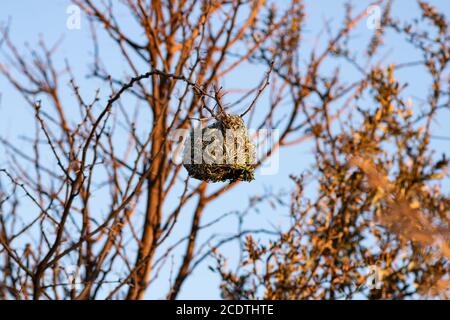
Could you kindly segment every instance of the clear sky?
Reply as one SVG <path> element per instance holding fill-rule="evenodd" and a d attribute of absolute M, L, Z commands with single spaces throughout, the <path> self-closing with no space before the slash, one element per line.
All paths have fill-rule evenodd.
<path fill-rule="evenodd" d="M 67 58 L 75 71 L 82 92 L 90 97 L 95 90 L 90 81 L 84 78 L 92 59 L 92 48 L 87 21 L 83 20 L 80 30 L 68 30 L 66 27 L 68 0 L 35 1 L 29 0 L 0 0 L 0 25 L 11 19 L 11 38 L 21 49 L 26 42 L 34 46 L 42 35 L 50 45 L 63 37 L 58 56 L 60 60 Z M 260 194 L 267 188 L 288 190 L 291 185 L 288 174 L 299 174 L 311 164 L 311 146 L 305 144 L 298 148 L 283 150 L 280 156 L 280 170 L 276 175 L 260 176 L 251 184 L 242 184 L 209 207 L 205 216 L 205 222 L 210 221 L 222 213 L 242 208 L 247 205 L 249 195 Z M 28 148 L 28 144 L 18 138 L 22 135 L 32 136 L 34 132 L 33 115 L 26 103 L 2 77 L 0 77 L 0 135 L 16 142 L 19 147 Z M 312 44 L 325 19 L 332 18 L 338 23 L 342 18 L 344 1 L 334 0 L 305 0 L 307 14 L 305 45 Z M 210 263 L 206 263 L 197 269 L 193 276 L 186 282 L 179 298 L 195 299 L 200 298 L 219 298 L 218 279 L 207 267 Z M 382 49 L 388 62 L 405 62 L 417 60 L 408 47 L 399 44 L 388 36 L 386 44 Z M 396 0 L 394 6 L 393 14 L 404 20 L 419 15 L 417 6 L 413 0 Z M 423 93 L 423 74 L 405 69 L 398 74 L 400 79 L 409 82 L 411 95 Z M 234 79 L 227 79 L 224 88 L 248 87 L 248 83 L 257 83 L 261 78 L 255 79 L 252 73 L 244 68 L 239 70 Z M 256 225 L 263 221 L 277 225 L 283 223 L 283 211 L 271 211 L 269 207 L 264 211 L 251 217 L 249 223 Z M 435 123 L 435 135 L 450 136 L 450 112 L 445 112 L 440 122 Z M 167 292 L 167 279 L 163 277 L 148 292 L 147 298 L 163 298 L 162 292 Z M 102 59 L 116 70 L 120 70 L 122 63 L 104 49 Z M 372 36 L 373 30 L 361 27 L 354 41 L 363 43 Z M 433 147 L 440 152 L 445 152 L 450 156 L 450 141 L 433 141 Z M 429 2 L 435 5 L 450 16 L 450 0 L 434 0 Z M 359 9 L 369 6 L 371 1 L 354 1 Z M 231 246 L 224 249 L 225 255 L 233 256 L 237 249 Z M 6 160 L 0 148 L 0 168 L 5 164 Z"/>

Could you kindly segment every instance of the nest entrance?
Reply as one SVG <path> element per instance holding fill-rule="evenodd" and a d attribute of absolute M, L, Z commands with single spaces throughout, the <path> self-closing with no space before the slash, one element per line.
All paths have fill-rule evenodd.
<path fill-rule="evenodd" d="M 201 129 L 194 129 L 191 133 L 190 137 L 186 140 L 183 160 L 184 166 L 187 170 L 190 177 L 204 181 L 211 182 L 236 181 L 250 181 L 254 180 L 255 158 L 255 147 L 249 140 L 247 129 L 242 118 L 237 115 L 228 115 L 224 114 L 216 122 L 209 126 Z"/>

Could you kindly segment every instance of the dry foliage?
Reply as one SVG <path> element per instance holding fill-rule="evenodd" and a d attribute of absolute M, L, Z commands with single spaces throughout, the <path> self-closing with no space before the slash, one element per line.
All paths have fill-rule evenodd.
<path fill-rule="evenodd" d="M 357 91 L 346 103 L 353 105 L 352 111 L 339 115 L 339 125 L 335 123 L 330 111 L 330 98 L 336 96 L 332 88 L 338 80 L 337 76 L 327 85 L 331 88 L 316 107 L 312 117 L 310 108 L 303 108 L 315 145 L 315 162 L 312 169 L 299 176 L 291 177 L 297 187 L 292 193 L 290 208 L 292 224 L 290 228 L 268 242 L 263 242 L 251 235 L 246 237 L 245 254 L 236 271 L 230 271 L 227 267 L 226 258 L 216 253 L 217 264 L 214 268 L 223 278 L 222 290 L 224 298 L 245 299 L 353 299 L 356 293 L 372 299 L 394 299 L 434 297 L 448 298 L 450 293 L 449 270 L 450 216 L 450 197 L 443 192 L 440 181 L 448 176 L 448 158 L 436 156 L 430 146 L 432 121 L 438 117 L 440 108 L 448 108 L 449 91 L 448 72 L 450 45 L 448 20 L 425 2 L 418 2 L 423 13 L 422 21 L 430 22 L 434 29 L 432 34 L 421 31 L 421 21 L 403 26 L 388 15 L 390 6 L 386 7 L 384 24 L 372 42 L 379 45 L 384 32 L 390 29 L 406 36 L 407 41 L 423 54 L 424 61 L 417 63 L 425 66 L 433 81 L 426 102 L 420 112 L 412 109 L 410 101 L 402 93 L 406 86 L 395 79 L 395 72 L 406 65 L 391 65 L 386 68 L 374 66 L 363 80 L 355 84 Z M 377 266 L 382 282 L 381 289 L 368 287 L 368 266 Z M 337 54 L 348 54 L 349 50 L 337 47 Z M 308 187 L 315 191 L 314 198 L 305 194 Z M 374 45 L 369 48 L 369 54 L 376 52 Z M 364 98 L 374 100 L 372 104 Z"/>
<path fill-rule="evenodd" d="M 225 298 L 254 299 L 350 298 L 359 290 L 371 298 L 403 298 L 417 294 L 445 295 L 448 288 L 448 244 L 450 200 L 437 181 L 446 177 L 447 158 L 436 160 L 430 148 L 431 126 L 442 110 L 448 108 L 450 43 L 447 18 L 425 3 L 418 1 L 424 15 L 414 23 L 403 23 L 390 16 L 391 1 L 376 1 L 383 9 L 383 21 L 370 42 L 363 62 L 352 54 L 351 39 L 358 25 L 365 22 L 367 11 L 354 12 L 348 4 L 345 19 L 336 30 L 324 24 L 325 47 L 305 48 L 303 41 L 308 22 L 303 1 L 291 0 L 279 8 L 275 2 L 259 0 L 243 1 L 149 1 L 139 0 L 109 1 L 73 0 L 89 18 L 95 55 L 89 76 L 102 88 L 94 92 L 79 86 L 70 63 L 57 64 L 58 46 L 48 46 L 43 40 L 28 53 L 17 48 L 6 27 L 2 29 L 0 72 L 23 97 L 35 114 L 35 134 L 25 133 L 31 149 L 23 150 L 7 139 L 0 139 L 8 157 L 8 166 L 0 169 L 0 299 L 143 299 L 163 269 L 171 268 L 170 289 L 163 294 L 169 299 L 177 298 L 184 283 L 197 266 L 213 254 L 219 263 L 213 268 L 222 278 Z M 215 118 L 222 113 L 242 115 L 248 127 L 280 129 L 279 137 L 255 167 L 279 149 L 313 140 L 315 163 L 311 171 L 292 167 L 294 187 L 288 207 L 292 224 L 287 230 L 260 230 L 241 228 L 233 235 L 204 237 L 199 236 L 231 214 L 226 213 L 206 224 L 203 213 L 217 199 L 240 183 L 239 179 L 217 186 L 189 179 L 170 152 L 178 144 L 169 136 L 174 129 L 189 129 L 206 117 Z M 404 86 L 395 79 L 397 69 L 423 67 L 432 80 L 427 98 L 420 110 L 413 110 L 402 93 Z M 222 85 L 225 78 L 244 65 L 254 65 L 271 74 L 270 84 L 266 73 L 235 102 L 223 103 Z M 386 32 L 397 32 L 424 58 L 420 61 L 387 67 L 379 53 Z M 237 271 L 229 271 L 220 252 L 221 245 L 245 238 L 244 256 Z M 364 288 L 366 265 L 378 264 L 383 273 L 383 288 L 371 291 Z M 119 72 L 101 60 L 105 52 L 117 55 L 124 67 Z M 249 210 L 277 197 L 270 193 L 267 197 L 253 198 L 248 208 L 237 214 L 241 221 Z M 80 280 L 77 287 L 67 285 L 68 264 L 76 267 Z M 358 79 L 350 84 L 343 79 L 346 67 L 358 71 Z M 273 237 L 269 242 L 255 240 L 259 233 Z M 100 45 L 98 32 L 108 37 L 108 45 Z M 267 102 L 257 101 L 266 86 Z M 315 189 L 315 197 L 304 194 L 307 187 Z M 324 71 L 324 65 L 336 66 L 333 73 Z M 180 217 L 191 222 L 188 226 L 179 226 Z M 67 82 L 74 101 L 67 100 Z M 139 32 L 129 30 L 132 22 Z M 175 254 L 178 264 L 170 266 Z M 173 232 L 178 227 L 185 235 Z M 373 246 L 364 245 L 369 238 Z"/>

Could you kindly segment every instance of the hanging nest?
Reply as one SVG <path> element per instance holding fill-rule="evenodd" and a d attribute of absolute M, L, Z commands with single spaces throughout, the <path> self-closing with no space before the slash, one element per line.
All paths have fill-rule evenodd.
<path fill-rule="evenodd" d="M 184 166 L 187 170 L 190 177 L 204 181 L 211 182 L 238 181 L 250 181 L 254 180 L 255 148 L 253 144 L 249 141 L 248 132 L 243 120 L 239 115 L 233 115 L 223 114 L 211 125 L 202 129 L 197 129 L 192 131 L 190 137 L 186 140 L 183 160 Z"/>

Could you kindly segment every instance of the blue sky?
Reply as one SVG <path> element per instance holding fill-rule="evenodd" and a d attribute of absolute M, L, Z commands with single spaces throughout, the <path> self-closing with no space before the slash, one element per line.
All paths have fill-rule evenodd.
<path fill-rule="evenodd" d="M 22 49 L 25 42 L 34 47 L 41 35 L 50 45 L 62 37 L 62 42 L 57 57 L 61 63 L 65 57 L 69 60 L 77 78 L 82 92 L 88 96 L 92 96 L 95 90 L 91 82 L 84 77 L 92 60 L 92 47 L 87 23 L 84 19 L 80 30 L 67 30 L 66 25 L 68 0 L 33 1 L 29 0 L 0 0 L 0 25 L 11 18 L 11 33 L 13 41 Z M 209 207 L 205 216 L 205 222 L 212 220 L 222 213 L 243 208 L 248 202 L 248 197 L 256 192 L 262 194 L 266 188 L 288 190 L 291 185 L 288 174 L 298 174 L 311 165 L 311 145 L 305 144 L 299 147 L 283 150 L 280 155 L 280 170 L 276 175 L 264 176 L 257 176 L 257 180 L 251 184 L 242 184 Z M 21 135 L 34 135 L 33 114 L 25 102 L 1 76 L 0 78 L 0 135 L 16 142 L 18 146 L 25 149 L 29 147 L 27 143 L 17 138 Z M 336 25 L 342 18 L 344 1 L 332 0 L 317 0 L 313 1 L 305 1 L 307 14 L 306 26 L 307 30 L 303 46 L 312 46 L 316 36 L 325 19 L 333 18 Z M 203 298 L 219 298 L 218 279 L 207 269 L 208 263 L 204 263 L 184 285 L 180 298 L 198 299 Z M 398 43 L 390 34 L 382 51 L 386 56 L 386 62 L 406 62 L 418 59 L 406 45 Z M 258 82 L 260 78 L 255 78 L 249 65 L 233 74 L 233 79 L 225 79 L 224 88 L 247 87 Z M 415 69 L 404 69 L 397 74 L 399 78 L 409 82 L 411 95 L 423 95 L 423 87 L 424 75 Z M 249 224 L 271 223 L 277 225 L 283 225 L 285 212 L 267 209 L 250 217 Z M 403 20 L 418 16 L 418 8 L 413 0 L 396 0 L 394 6 L 393 14 Z M 450 114 L 447 110 L 440 122 L 435 123 L 435 135 L 450 136 L 450 128 L 448 121 Z M 167 292 L 167 280 L 163 277 L 148 292 L 147 298 L 162 298 L 161 292 Z M 106 64 L 120 72 L 123 63 L 107 50 L 102 50 L 102 57 Z M 372 36 L 373 31 L 366 28 L 362 25 L 353 40 L 356 47 Z M 433 149 L 449 154 L 450 141 L 433 141 Z M 450 1 L 446 0 L 429 1 L 450 16 Z M 224 254 L 232 256 L 236 251 L 235 245 L 224 248 Z M 369 6 L 371 1 L 354 1 L 359 9 Z M 0 148 L 0 167 L 5 165 L 6 160 Z M 228 221 L 226 227 L 233 226 L 234 221 Z M 266 70 L 258 70 L 260 74 Z M 349 78 L 353 71 L 349 70 Z"/>

